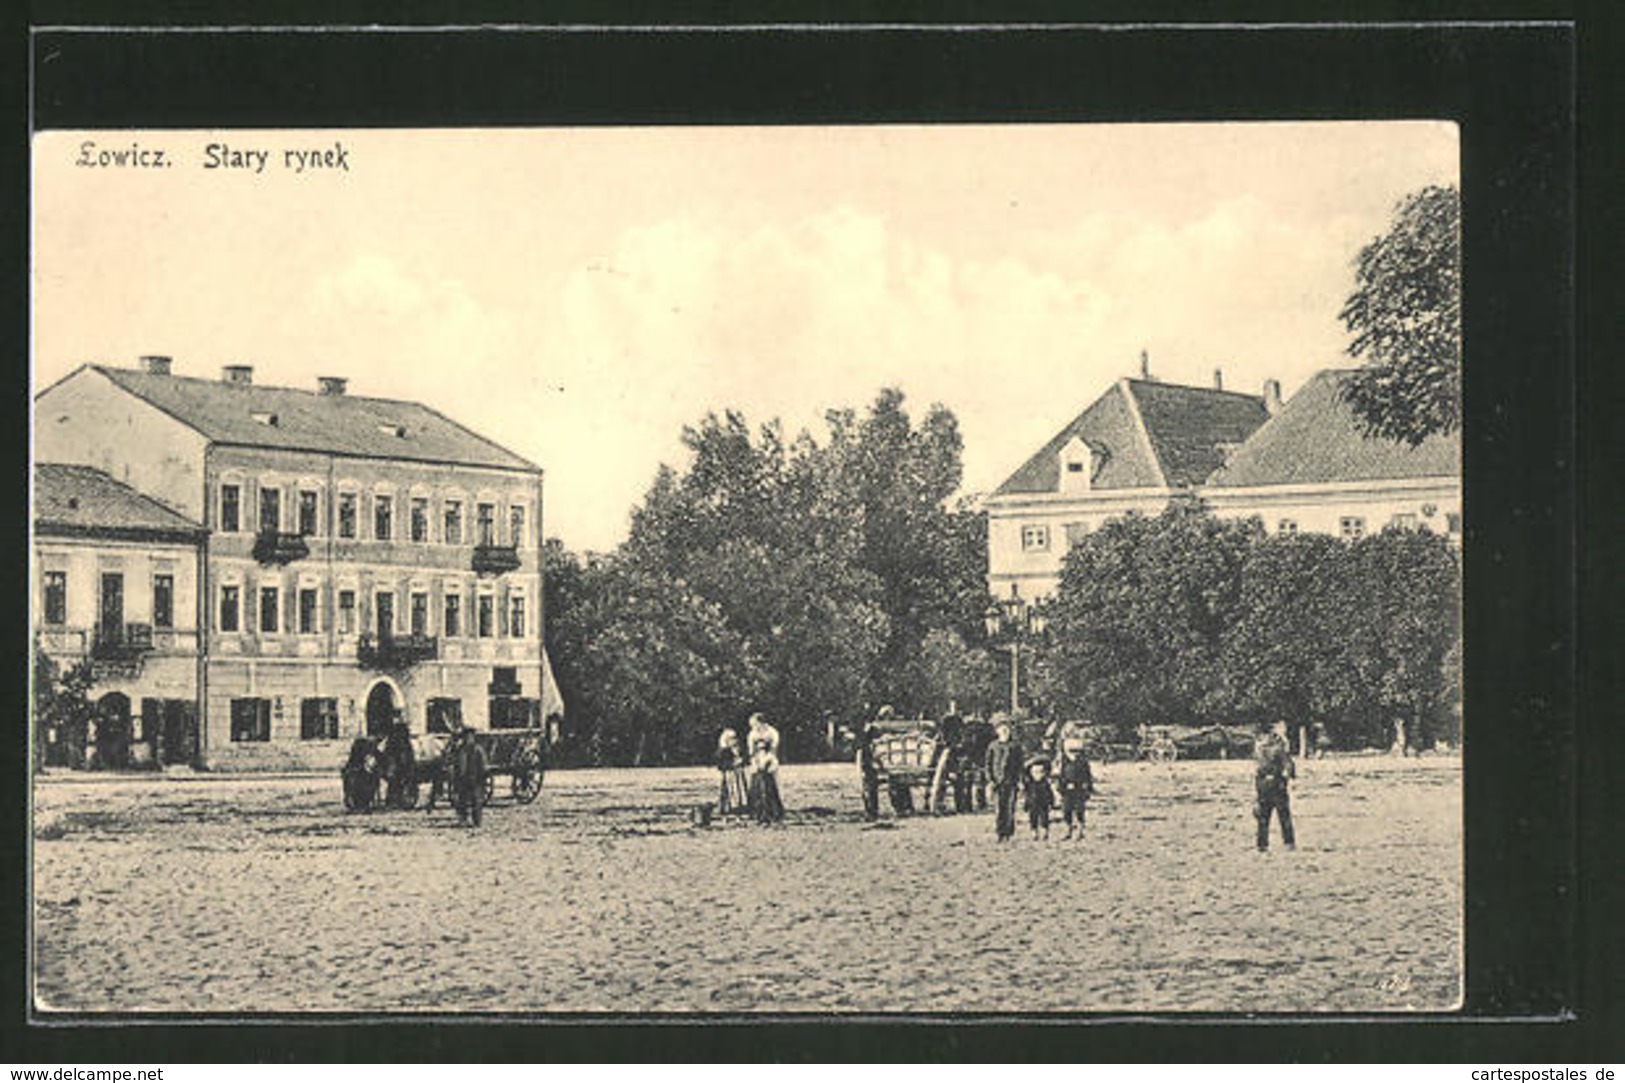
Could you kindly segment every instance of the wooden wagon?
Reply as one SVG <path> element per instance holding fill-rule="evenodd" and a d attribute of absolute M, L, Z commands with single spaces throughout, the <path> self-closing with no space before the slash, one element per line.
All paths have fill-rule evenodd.
<path fill-rule="evenodd" d="M 986 805 L 986 778 L 983 757 L 992 735 L 985 723 L 949 718 L 939 724 L 933 720 L 882 720 L 870 724 L 868 757 L 873 766 L 872 773 L 865 769 L 866 752 L 861 743 L 856 756 L 861 783 L 885 793 L 894 812 L 901 815 L 920 809 L 928 813 L 967 812 Z"/>
<path fill-rule="evenodd" d="M 341 772 L 345 808 L 356 812 L 389 804 L 401 808 L 416 808 L 425 786 L 432 787 L 443 776 L 449 733 L 411 734 L 405 743 L 384 737 L 360 737 L 353 743 L 350 756 Z M 507 776 L 509 795 L 520 804 L 531 804 L 540 793 L 546 764 L 545 730 L 540 728 L 468 730 L 485 753 L 486 761 L 483 790 L 486 803 L 495 798 L 497 777 Z"/>

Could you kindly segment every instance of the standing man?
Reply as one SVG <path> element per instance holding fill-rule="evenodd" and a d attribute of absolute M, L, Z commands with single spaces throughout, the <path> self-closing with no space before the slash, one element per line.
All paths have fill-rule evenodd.
<path fill-rule="evenodd" d="M 872 822 L 879 818 L 879 769 L 874 746 L 880 730 L 876 722 L 863 723 L 858 738 L 858 763 L 861 780 L 863 806 L 866 820 Z"/>
<path fill-rule="evenodd" d="M 1295 765 L 1287 738 L 1287 723 L 1277 719 L 1269 732 L 1260 739 L 1257 750 L 1255 815 L 1257 820 L 1257 849 L 1261 852 L 1267 851 L 1269 844 L 1269 825 L 1272 811 L 1278 817 L 1284 844 L 1289 851 L 1295 848 L 1295 838 L 1290 806 L 1289 785 L 1295 774 Z"/>
<path fill-rule="evenodd" d="M 1012 729 L 1007 717 L 1000 715 L 995 717 L 995 739 L 988 747 L 985 759 L 986 773 L 990 784 L 994 787 L 996 799 L 996 836 L 999 842 L 1009 841 L 1015 835 L 1016 807 L 1022 790 L 1023 760 L 1021 752 L 1011 739 Z"/>

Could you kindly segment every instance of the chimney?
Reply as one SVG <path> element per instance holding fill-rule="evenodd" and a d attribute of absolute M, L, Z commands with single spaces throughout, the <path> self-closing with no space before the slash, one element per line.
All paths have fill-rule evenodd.
<path fill-rule="evenodd" d="M 172 360 L 169 356 L 155 355 L 143 355 L 140 359 L 141 370 L 149 375 L 170 376 Z"/>
<path fill-rule="evenodd" d="M 233 364 L 222 367 L 221 381 L 228 384 L 243 385 L 248 385 L 252 383 L 253 368 L 249 365 Z"/>
<path fill-rule="evenodd" d="M 1279 413 L 1282 407 L 1281 388 L 1280 382 L 1275 379 L 1266 379 L 1263 384 L 1263 395 L 1264 405 L 1268 414 L 1273 416 Z"/>
<path fill-rule="evenodd" d="M 1222 368 L 1215 367 L 1213 375 L 1213 386 L 1215 390 L 1223 391 L 1223 379 Z"/>
<path fill-rule="evenodd" d="M 1149 366 L 1149 355 L 1147 350 L 1142 349 L 1140 356 L 1140 375 L 1141 379 L 1147 381 L 1151 380 L 1151 376 Z"/>
<path fill-rule="evenodd" d="M 318 381 L 319 394 L 323 396 L 340 396 L 346 394 L 347 384 L 347 378 L 331 376 L 319 376 Z"/>

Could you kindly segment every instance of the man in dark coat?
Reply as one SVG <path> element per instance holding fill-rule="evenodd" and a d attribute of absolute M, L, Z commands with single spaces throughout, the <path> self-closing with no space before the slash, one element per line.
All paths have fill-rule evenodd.
<path fill-rule="evenodd" d="M 1002 842 L 1014 838 L 1017 804 L 1021 796 L 1024 764 L 1021 750 L 1011 739 L 1011 726 L 1006 718 L 995 719 L 995 739 L 988 747 L 985 760 L 987 776 L 996 793 L 996 838 Z"/>
<path fill-rule="evenodd" d="M 488 764 L 486 753 L 467 728 L 458 728 L 446 753 L 446 772 L 453 805 L 457 811 L 460 824 L 470 822 L 476 827 L 482 825 L 482 813 L 485 796 L 485 780 Z"/>
<path fill-rule="evenodd" d="M 1284 844 L 1288 850 L 1295 849 L 1295 837 L 1290 805 L 1289 785 L 1295 774 L 1295 764 L 1288 745 L 1286 722 L 1277 720 L 1267 734 L 1260 739 L 1257 746 L 1255 815 L 1257 822 L 1256 846 L 1261 853 L 1269 847 L 1269 825 L 1272 812 L 1278 817 Z"/>

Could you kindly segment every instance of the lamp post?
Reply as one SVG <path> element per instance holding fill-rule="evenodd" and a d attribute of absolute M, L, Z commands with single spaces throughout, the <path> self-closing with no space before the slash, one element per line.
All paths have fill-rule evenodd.
<path fill-rule="evenodd" d="M 1010 709 L 1013 715 L 1020 710 L 1020 656 L 1022 644 L 1042 637 L 1046 626 L 1046 619 L 1041 606 L 1029 603 L 1019 596 L 1016 586 L 1012 585 L 1011 597 L 994 601 L 984 614 L 984 623 L 989 639 L 997 645 L 1001 640 L 1010 653 Z"/>

